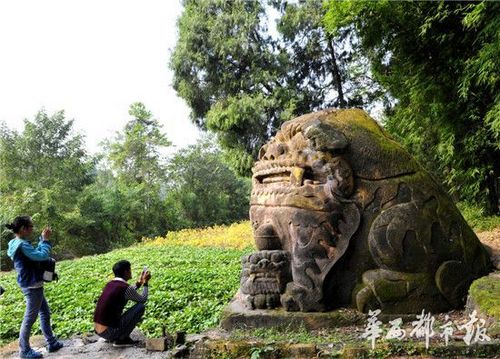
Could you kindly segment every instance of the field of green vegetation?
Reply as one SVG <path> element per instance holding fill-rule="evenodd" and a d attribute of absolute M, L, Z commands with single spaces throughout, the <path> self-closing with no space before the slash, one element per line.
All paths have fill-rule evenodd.
<path fill-rule="evenodd" d="M 171 332 L 180 330 L 195 333 L 216 325 L 222 308 L 232 297 L 239 287 L 240 257 L 244 254 L 252 251 L 251 230 L 249 221 L 230 226 L 214 227 L 204 230 L 184 230 L 163 238 L 157 238 L 128 248 L 116 250 L 102 255 L 90 256 L 58 263 L 59 282 L 45 284 L 46 296 L 52 311 L 52 320 L 55 333 L 64 338 L 77 334 L 93 331 L 93 312 L 95 304 L 105 283 L 113 277 L 111 267 L 117 260 L 126 259 L 131 262 L 134 278 L 142 269 L 144 265 L 148 265 L 153 276 L 150 285 L 150 295 L 144 320 L 139 327 L 146 335 L 159 336 L 163 325 Z M 0 345 L 17 338 L 25 307 L 23 296 L 16 283 L 14 271 L 0 276 L 0 283 L 7 291 L 0 298 Z M 34 328 L 34 333 L 40 333 L 38 320 Z M 200 246 L 204 242 L 211 243 L 212 247 Z"/>
<path fill-rule="evenodd" d="M 254 250 L 250 223 L 246 221 L 228 226 L 215 226 L 204 229 L 187 229 L 168 233 L 165 237 L 145 238 L 138 244 L 127 248 L 115 250 L 106 254 L 83 257 L 79 259 L 59 262 L 57 270 L 60 275 L 59 282 L 45 284 L 45 290 L 52 313 L 53 326 L 57 335 L 64 338 L 93 331 L 93 308 L 105 283 L 113 277 L 111 267 L 117 260 L 126 259 L 131 261 L 134 278 L 138 275 L 144 265 L 148 265 L 153 275 L 150 285 L 150 295 L 144 320 L 140 325 L 140 329 L 148 336 L 159 336 L 163 325 L 170 332 L 181 330 L 192 333 L 198 332 L 217 325 L 222 308 L 233 297 L 239 286 L 240 260 L 241 256 Z M 0 284 L 6 289 L 6 293 L 0 297 L 0 345 L 16 340 L 25 307 L 23 296 L 16 283 L 15 272 L 0 273 Z M 484 218 L 470 216 L 476 212 L 462 208 L 464 215 L 477 231 L 498 227 L 498 217 Z M 33 334 L 40 333 L 38 320 L 34 327 Z"/>

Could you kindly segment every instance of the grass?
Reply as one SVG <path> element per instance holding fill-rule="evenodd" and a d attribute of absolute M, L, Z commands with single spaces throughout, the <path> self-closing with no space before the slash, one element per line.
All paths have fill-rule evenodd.
<path fill-rule="evenodd" d="M 324 343 L 353 342 L 365 342 L 360 337 L 359 328 L 353 327 L 347 327 L 324 330 L 317 330 L 311 331 L 302 326 L 298 328 L 260 328 L 244 330 L 240 329 L 233 330 L 231 333 L 231 338 L 237 340 L 254 338 L 262 340 L 264 343 L 269 344 L 276 342 L 301 343 L 311 344 Z"/>
<path fill-rule="evenodd" d="M 240 260 L 241 256 L 252 251 L 251 229 L 249 222 L 229 226 L 229 233 L 239 233 L 239 236 L 218 236 L 217 233 L 225 232 L 223 226 L 202 230 L 184 230 L 163 238 L 157 238 L 128 248 L 116 250 L 102 255 L 90 256 L 58 263 L 57 270 L 60 276 L 59 282 L 45 284 L 45 293 L 52 312 L 53 330 L 62 338 L 93 331 L 93 313 L 96 302 L 106 282 L 112 278 L 111 267 L 117 260 L 126 259 L 132 263 L 132 273 L 138 274 L 144 265 L 148 265 L 153 277 L 150 283 L 150 294 L 144 319 L 139 327 L 147 336 L 161 336 L 162 325 L 166 327 L 168 332 L 183 331 L 194 333 L 217 325 L 222 307 L 227 304 L 239 287 Z M 1 277 L 1 283 L 7 292 L 0 297 L 0 345 L 17 338 L 25 307 L 22 294 L 16 283 L 15 273 L 11 272 Z M 210 238 L 212 247 L 204 247 L 204 238 Z M 38 320 L 32 334 L 40 333 Z"/>
<path fill-rule="evenodd" d="M 496 215 L 485 215 L 484 209 L 478 206 L 470 204 L 464 202 L 460 202 L 456 204 L 463 216 L 469 225 L 476 231 L 489 231 L 500 227 L 500 216 Z"/>

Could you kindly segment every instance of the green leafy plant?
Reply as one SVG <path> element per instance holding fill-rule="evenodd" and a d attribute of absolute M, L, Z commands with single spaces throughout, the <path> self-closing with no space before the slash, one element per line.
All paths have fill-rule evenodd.
<path fill-rule="evenodd" d="M 256 347 L 251 349 L 250 352 L 250 358 L 253 359 L 258 359 L 263 357 L 263 355 L 269 354 L 273 352 L 275 349 L 271 346 L 265 346 L 263 347 Z"/>
<path fill-rule="evenodd" d="M 118 250 L 102 255 L 90 256 L 75 260 L 62 261 L 57 265 L 61 281 L 45 285 L 45 291 L 52 313 L 52 322 L 55 333 L 63 338 L 92 331 L 95 304 L 106 282 L 112 278 L 111 267 L 117 260 L 126 259 L 132 263 L 133 275 L 138 275 L 143 265 L 148 265 L 153 274 L 145 317 L 139 328 L 148 336 L 160 336 L 162 324 L 170 332 L 183 331 L 194 333 L 217 325 L 222 308 L 231 298 L 239 287 L 240 257 L 252 249 L 241 250 L 229 248 L 201 248 L 190 246 L 162 244 L 157 246 L 140 245 Z M 24 301 L 21 291 L 17 286 L 14 272 L 2 276 L 2 285 L 7 291 L 0 298 L 0 343 L 11 341 L 17 337 L 24 310 Z M 38 321 L 34 327 L 33 333 L 40 333 Z"/>

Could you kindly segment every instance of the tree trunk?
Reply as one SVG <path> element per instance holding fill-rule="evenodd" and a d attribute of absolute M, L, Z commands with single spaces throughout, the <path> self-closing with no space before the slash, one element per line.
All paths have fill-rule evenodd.
<path fill-rule="evenodd" d="M 488 189 L 488 199 L 487 197 L 488 203 L 487 202 L 488 207 L 487 210 L 489 214 L 493 214 L 500 215 L 500 165 L 497 161 L 493 161 L 493 168 L 488 174 L 486 180 L 486 185 Z"/>
<path fill-rule="evenodd" d="M 344 96 L 342 85 L 342 81 L 339 68 L 337 64 L 337 63 L 334 46 L 331 38 L 328 38 L 327 41 L 328 45 L 331 55 L 332 71 L 332 75 L 335 81 L 335 84 L 337 88 L 338 96 L 338 103 L 340 108 L 346 108 L 347 103 L 346 102 Z"/>

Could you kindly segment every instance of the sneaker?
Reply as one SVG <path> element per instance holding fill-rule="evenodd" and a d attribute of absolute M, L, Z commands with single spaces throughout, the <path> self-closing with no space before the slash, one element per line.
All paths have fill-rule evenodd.
<path fill-rule="evenodd" d="M 131 339 L 130 337 L 126 337 L 128 338 L 116 340 L 113 344 L 113 347 L 128 347 L 137 345 L 139 342 L 139 341 Z"/>
<path fill-rule="evenodd" d="M 43 358 L 43 354 L 39 352 L 32 349 L 31 348 L 28 352 L 22 353 L 20 354 L 20 358 L 32 359 L 34 358 L 38 359 L 39 358 Z"/>
<path fill-rule="evenodd" d="M 55 352 L 62 348 L 65 345 L 62 343 L 63 342 L 57 341 L 53 343 L 48 345 L 48 352 L 51 352 L 49 353 Z"/>

